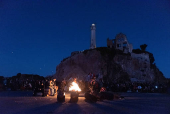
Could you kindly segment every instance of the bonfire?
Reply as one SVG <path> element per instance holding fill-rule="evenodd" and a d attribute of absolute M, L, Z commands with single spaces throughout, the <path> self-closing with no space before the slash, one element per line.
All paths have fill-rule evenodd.
<path fill-rule="evenodd" d="M 72 82 L 71 86 L 69 87 L 69 91 L 76 91 L 80 92 L 81 90 L 76 82 Z"/>
<path fill-rule="evenodd" d="M 70 93 L 71 97 L 70 101 L 73 102 L 77 102 L 78 101 L 79 93 L 81 90 L 76 82 L 77 81 L 73 81 L 70 87 L 69 86 L 69 91 L 71 91 L 71 95 Z"/>

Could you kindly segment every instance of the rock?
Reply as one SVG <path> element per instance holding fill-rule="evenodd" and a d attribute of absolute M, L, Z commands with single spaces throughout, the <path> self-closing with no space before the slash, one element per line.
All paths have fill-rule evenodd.
<path fill-rule="evenodd" d="M 132 78 L 139 80 L 153 82 L 155 73 L 153 69 L 150 68 L 150 63 L 149 61 L 145 61 L 145 59 L 139 59 L 138 57 L 144 58 L 145 56 L 150 57 L 145 55 L 147 54 L 139 54 L 141 55 L 135 54 L 125 54 L 120 51 L 113 49 L 112 49 L 105 47 L 101 47 L 94 49 L 90 50 L 86 50 L 82 52 L 77 53 L 62 60 L 60 64 L 56 67 L 56 72 L 53 77 L 54 79 L 55 77 L 57 81 L 61 81 L 64 77 L 67 80 L 73 77 L 79 78 L 81 80 L 85 80 L 87 76 L 90 72 L 96 75 L 100 74 L 102 76 L 100 77 L 106 76 L 110 79 L 109 80 L 113 82 L 128 81 Z"/>

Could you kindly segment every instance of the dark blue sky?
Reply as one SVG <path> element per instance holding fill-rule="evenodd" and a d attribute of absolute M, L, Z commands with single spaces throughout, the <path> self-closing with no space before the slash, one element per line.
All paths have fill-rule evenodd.
<path fill-rule="evenodd" d="M 145 49 L 154 55 L 156 64 L 166 77 L 170 78 L 170 55 L 169 51 L 170 47 L 170 0 L 0 0 L 0 76 L 13 76 L 18 73 L 27 74 L 36 74 L 44 76 L 50 75 L 55 73 L 56 66 L 60 63 L 63 58 L 69 57 L 72 51 L 81 51 L 89 48 L 90 44 L 90 27 L 92 23 L 96 23 L 96 41 L 97 47 L 107 46 L 106 40 L 107 38 L 114 39 L 116 35 L 121 32 L 126 34 L 128 41 L 133 44 L 134 49 L 140 48 L 140 45 L 145 43 L 149 46 Z"/>

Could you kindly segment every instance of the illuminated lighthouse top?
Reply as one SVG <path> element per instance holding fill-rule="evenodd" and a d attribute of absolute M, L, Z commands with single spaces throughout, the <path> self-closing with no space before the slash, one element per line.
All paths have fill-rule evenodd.
<path fill-rule="evenodd" d="M 92 24 L 91 27 L 91 36 L 90 49 L 92 49 L 96 48 L 96 35 L 95 31 L 96 33 L 96 28 L 95 24 Z"/>

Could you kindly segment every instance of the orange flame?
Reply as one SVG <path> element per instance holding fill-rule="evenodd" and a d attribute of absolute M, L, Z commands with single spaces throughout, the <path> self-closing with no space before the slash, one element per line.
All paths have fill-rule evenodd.
<path fill-rule="evenodd" d="M 73 82 L 72 81 L 72 85 L 69 87 L 69 91 L 79 91 L 80 93 L 81 90 L 78 85 L 77 83 Z"/>

